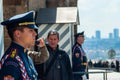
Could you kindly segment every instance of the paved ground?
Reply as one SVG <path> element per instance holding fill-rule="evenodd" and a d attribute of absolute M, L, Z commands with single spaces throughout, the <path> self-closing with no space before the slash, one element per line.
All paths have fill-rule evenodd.
<path fill-rule="evenodd" d="M 106 70 L 97 70 L 99 69 L 95 70 L 91 69 L 93 70 L 89 70 L 89 72 L 91 72 L 89 75 L 89 80 L 120 80 L 120 72 L 118 72 L 108 71 L 107 76 L 106 78 L 106 74 L 103 74 L 105 71 Z M 104 72 L 102 73 L 100 73 L 100 72 Z M 93 73 L 94 71 L 95 73 Z M 96 72 L 99 72 L 99 73 L 98 73 Z"/>

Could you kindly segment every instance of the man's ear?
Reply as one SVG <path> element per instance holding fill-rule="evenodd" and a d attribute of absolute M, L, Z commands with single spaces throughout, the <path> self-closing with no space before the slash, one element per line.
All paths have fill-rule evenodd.
<path fill-rule="evenodd" d="M 22 33 L 18 30 L 17 29 L 14 33 L 14 37 L 15 35 L 18 39 L 20 37 L 20 33 Z"/>

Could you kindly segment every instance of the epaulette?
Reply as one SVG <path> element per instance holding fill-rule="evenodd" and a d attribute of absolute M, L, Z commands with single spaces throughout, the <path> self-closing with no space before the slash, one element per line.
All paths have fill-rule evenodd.
<path fill-rule="evenodd" d="M 3 63 L 4 65 L 4 62 L 8 57 L 15 58 L 17 53 L 17 49 L 16 48 L 12 48 L 14 49 L 11 49 L 10 53 L 6 55 L 1 59 L 0 64 L 0 68 L 1 70 Z"/>

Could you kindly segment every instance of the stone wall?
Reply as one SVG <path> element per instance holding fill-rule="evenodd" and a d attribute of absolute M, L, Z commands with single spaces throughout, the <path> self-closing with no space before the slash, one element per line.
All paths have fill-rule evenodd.
<path fill-rule="evenodd" d="M 8 18 L 20 13 L 22 13 L 26 11 L 27 11 L 27 0 L 9 0 L 11 1 L 7 0 L 3 0 L 3 12 L 4 20 L 8 19 Z M 5 27 L 4 28 L 4 38 L 5 42 L 4 40 L 5 51 L 6 49 L 10 43 L 11 41 L 7 33 L 7 31 Z"/>
<path fill-rule="evenodd" d="M 28 10 L 38 10 L 40 8 L 45 8 L 46 6 L 46 2 L 45 4 L 46 0 L 29 0 L 28 5 Z"/>

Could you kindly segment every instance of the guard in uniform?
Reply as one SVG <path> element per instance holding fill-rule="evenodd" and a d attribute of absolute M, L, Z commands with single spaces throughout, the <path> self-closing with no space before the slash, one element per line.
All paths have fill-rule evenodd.
<path fill-rule="evenodd" d="M 28 49 L 30 46 L 34 46 L 35 44 L 35 39 L 37 35 L 37 32 L 36 34 L 35 29 L 37 29 L 37 25 L 36 27 L 34 19 L 35 13 L 34 11 L 30 11 L 28 12 L 14 16 L 7 20 L 2 22 L 1 24 L 6 26 L 8 33 L 8 34 L 11 39 L 12 40 L 10 45 L 6 51 L 5 52 L 0 62 L 1 67 L 0 68 L 0 79 L 3 80 L 37 80 L 37 75 L 38 75 L 36 71 L 33 63 L 31 58 L 29 57 L 27 53 L 28 53 L 27 47 Z"/>
<path fill-rule="evenodd" d="M 75 36 L 75 43 L 73 47 L 72 48 L 72 59 L 73 67 L 72 68 L 74 73 L 75 71 L 74 76 L 74 80 L 88 80 L 86 78 L 86 74 L 83 72 L 86 72 L 87 68 L 87 58 L 85 53 L 82 47 L 82 45 L 84 41 L 84 32 L 80 32 L 82 33 L 77 33 Z M 81 73 L 76 73 L 76 72 L 80 72 Z"/>

